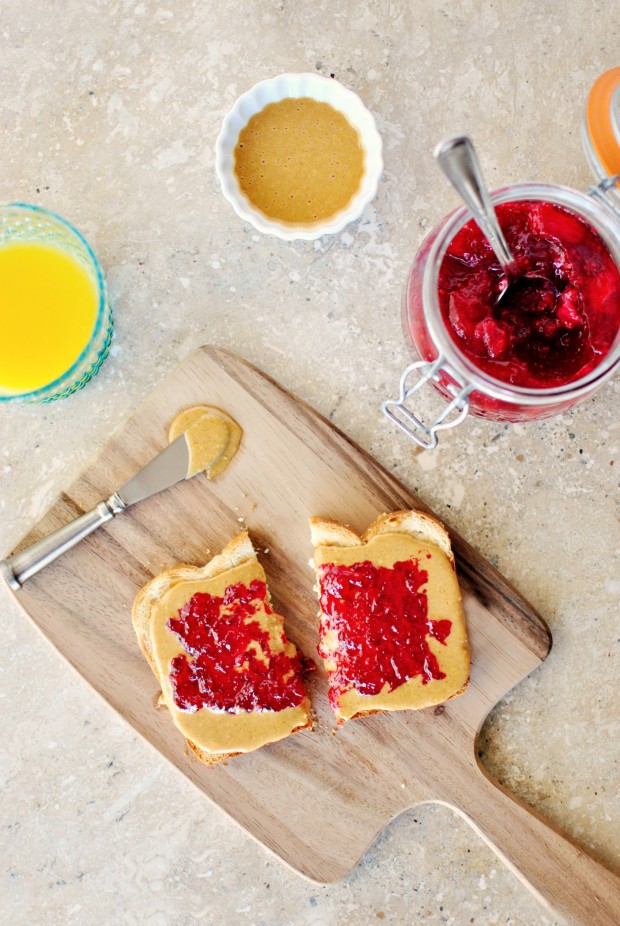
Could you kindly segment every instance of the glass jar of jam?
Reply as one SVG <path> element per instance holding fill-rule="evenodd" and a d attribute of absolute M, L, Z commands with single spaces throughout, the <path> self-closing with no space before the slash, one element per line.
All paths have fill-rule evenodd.
<path fill-rule="evenodd" d="M 584 115 L 584 144 L 600 182 L 586 194 L 554 184 L 522 182 L 491 193 L 498 219 L 519 266 L 519 277 L 508 284 L 493 251 L 464 206 L 449 214 L 424 240 L 410 272 L 403 296 L 403 330 L 416 360 L 402 373 L 399 399 L 382 403 L 384 412 L 419 445 L 429 450 L 437 445 L 439 431 L 459 424 L 468 413 L 497 420 L 520 421 L 550 417 L 591 396 L 620 366 L 620 148 L 620 98 L 620 67 L 596 81 Z M 427 424 L 416 415 L 411 396 L 429 382 L 447 402 L 435 420 Z M 608 113 L 615 150 L 607 133 L 594 133 L 588 126 L 601 124 L 601 107 Z"/>

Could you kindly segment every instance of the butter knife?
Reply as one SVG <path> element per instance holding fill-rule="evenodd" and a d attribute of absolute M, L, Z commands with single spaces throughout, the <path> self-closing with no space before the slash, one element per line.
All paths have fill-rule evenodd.
<path fill-rule="evenodd" d="M 189 450 L 185 434 L 181 434 L 147 464 L 124 485 L 106 499 L 99 502 L 94 508 L 23 550 L 0 562 L 0 573 L 13 590 L 18 591 L 26 581 L 69 550 L 99 527 L 132 505 L 147 498 L 188 478 Z"/>

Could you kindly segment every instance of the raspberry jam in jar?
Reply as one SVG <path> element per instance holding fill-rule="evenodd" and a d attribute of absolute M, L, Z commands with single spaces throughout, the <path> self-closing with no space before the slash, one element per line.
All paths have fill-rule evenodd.
<path fill-rule="evenodd" d="M 524 275 L 506 289 L 506 280 L 491 249 L 464 206 L 449 215 L 424 239 L 407 280 L 403 301 L 403 328 L 416 360 L 402 373 L 399 399 L 382 403 L 384 412 L 419 445 L 430 450 L 438 444 L 438 431 L 458 425 L 468 413 L 496 420 L 521 421 L 544 418 L 561 412 L 590 396 L 620 365 L 620 212 L 600 190 L 593 196 L 552 184 L 526 183 L 503 188 L 490 195 L 503 231 Z M 426 425 L 411 407 L 411 397 L 428 382 L 448 401 L 434 422 Z"/>
<path fill-rule="evenodd" d="M 620 273 L 607 246 L 595 230 L 572 211 L 549 202 L 525 201 L 503 203 L 496 208 L 497 216 L 518 268 L 518 278 L 509 285 L 490 244 L 472 219 L 453 238 L 442 261 L 437 282 L 441 316 L 456 345 L 480 370 L 509 385 L 538 388 L 552 388 L 576 381 L 590 373 L 609 352 L 620 328 Z"/>
<path fill-rule="evenodd" d="M 490 194 L 504 237 L 517 263 L 517 274 L 508 281 L 490 246 L 465 206 L 454 211 L 435 227 L 420 246 L 407 280 L 403 301 L 403 330 L 415 359 L 401 375 L 399 398 L 383 402 L 382 411 L 423 449 L 436 447 L 439 431 L 456 426 L 469 414 L 505 421 L 523 421 L 554 416 L 591 396 L 620 367 L 620 66 L 598 77 L 588 97 L 582 120 L 582 140 L 587 158 L 597 181 L 587 194 L 554 184 L 532 182 L 512 185 Z M 433 422 L 427 423 L 416 413 L 412 397 L 428 383 L 447 401 Z"/>

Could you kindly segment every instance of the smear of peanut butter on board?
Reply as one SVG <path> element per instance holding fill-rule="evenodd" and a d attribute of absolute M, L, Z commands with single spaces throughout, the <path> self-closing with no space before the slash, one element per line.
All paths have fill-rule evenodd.
<path fill-rule="evenodd" d="M 175 417 L 170 426 L 168 436 L 170 443 L 185 432 L 189 450 L 188 478 L 202 471 L 211 479 L 221 474 L 227 467 L 237 452 L 243 432 L 241 428 L 233 418 L 225 412 L 213 406 L 201 405 L 192 407 L 181 412 Z"/>

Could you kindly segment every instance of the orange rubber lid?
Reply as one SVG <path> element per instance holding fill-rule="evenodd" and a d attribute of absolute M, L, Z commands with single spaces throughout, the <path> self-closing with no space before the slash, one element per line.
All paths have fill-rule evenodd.
<path fill-rule="evenodd" d="M 602 167 L 609 176 L 614 176 L 620 174 L 620 140 L 617 136 L 612 118 L 612 100 L 615 91 L 620 85 L 620 67 L 615 67 L 601 75 L 594 84 L 590 92 L 586 105 L 586 122 L 588 134 L 594 150 Z"/>

